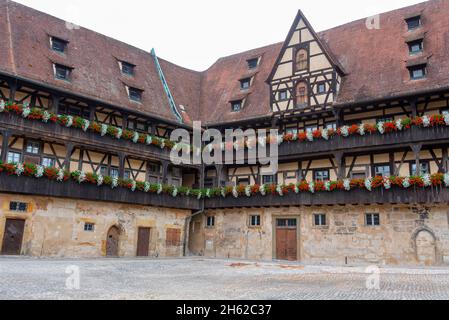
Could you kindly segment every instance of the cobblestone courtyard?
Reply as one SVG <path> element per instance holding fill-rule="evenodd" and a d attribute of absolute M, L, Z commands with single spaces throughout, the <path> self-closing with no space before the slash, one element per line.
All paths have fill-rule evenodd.
<path fill-rule="evenodd" d="M 380 290 L 367 290 L 367 278 L 373 274 L 366 273 L 366 267 L 346 267 L 304 266 L 297 264 L 266 262 L 262 263 L 203 259 L 131 260 L 126 259 L 72 260 L 17 258 L 0 257 L 0 299 L 194 299 L 324 299 L 449 299 L 449 269 L 441 268 L 380 268 Z M 79 269 L 79 289 L 69 289 L 77 285 L 76 276 Z"/>

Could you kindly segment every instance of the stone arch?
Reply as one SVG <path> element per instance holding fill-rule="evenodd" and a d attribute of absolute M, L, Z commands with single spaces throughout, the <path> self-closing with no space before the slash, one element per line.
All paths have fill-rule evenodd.
<path fill-rule="evenodd" d="M 437 238 L 431 229 L 427 228 L 426 226 L 415 231 L 412 237 L 414 247 L 417 261 L 422 265 L 429 266 L 436 265 L 438 261 L 437 256 Z"/>

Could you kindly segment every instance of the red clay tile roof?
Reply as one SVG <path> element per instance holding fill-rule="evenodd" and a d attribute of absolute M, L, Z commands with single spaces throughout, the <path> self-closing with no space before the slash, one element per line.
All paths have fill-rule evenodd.
<path fill-rule="evenodd" d="M 175 121 L 150 54 L 136 48 L 86 29 L 68 30 L 63 21 L 13 2 L 8 3 L 13 48 L 9 45 L 9 30 L 6 0 L 0 0 L 0 33 L 7 36 L 0 37 L 0 70 L 20 76 L 47 83 L 133 110 L 137 110 Z M 381 14 L 379 30 L 368 30 L 364 18 L 317 34 L 323 43 L 345 72 L 343 83 L 335 105 L 397 96 L 423 90 L 440 88 L 449 86 L 449 0 L 431 0 L 424 3 Z M 183 105 L 186 111 L 182 113 L 187 122 L 201 120 L 207 124 L 238 121 L 271 115 L 269 86 L 265 83 L 281 50 L 282 42 L 220 59 L 204 72 L 191 71 L 161 59 L 160 63 L 173 96 L 177 105 Z M 428 57 L 428 76 L 426 80 L 410 81 L 406 65 L 410 60 L 406 40 L 418 37 L 424 33 L 424 56 Z M 51 67 L 51 60 L 75 67 L 72 84 L 68 84 L 54 79 Z M 66 58 L 49 50 L 48 35 L 52 35 L 71 41 Z M 144 89 L 143 104 L 137 104 L 129 101 L 124 87 L 124 83 Z M 407 32 L 404 19 L 418 13 L 423 14 L 423 27 L 413 33 Z M 135 79 L 122 76 L 118 67 L 117 58 L 137 65 Z M 245 105 L 241 112 L 231 113 L 230 100 L 246 95 Z M 239 80 L 248 76 L 254 76 L 254 81 L 250 91 L 241 92 Z M 246 60 L 262 56 L 259 68 L 254 71 L 248 70 Z"/>
<path fill-rule="evenodd" d="M 151 54 L 121 42 L 83 28 L 71 29 L 66 28 L 64 21 L 16 3 L 0 0 L 0 31 L 2 31 L 0 50 L 5 50 L 4 42 L 9 34 L 5 17 L 8 9 L 12 38 L 12 47 L 15 63 L 15 69 L 3 62 L 3 57 L 9 56 L 1 54 L 2 58 L 1 69 L 19 76 L 61 88 L 131 110 L 143 112 L 172 121 L 176 120 L 170 109 L 169 104 L 158 75 Z M 71 83 L 54 79 L 52 62 L 74 67 Z M 49 39 L 50 34 L 70 42 L 67 51 L 64 55 L 51 51 Z M 142 104 L 131 102 L 128 98 L 124 83 L 144 90 Z M 122 75 L 116 57 L 123 57 L 126 61 L 136 65 L 134 78 Z"/>

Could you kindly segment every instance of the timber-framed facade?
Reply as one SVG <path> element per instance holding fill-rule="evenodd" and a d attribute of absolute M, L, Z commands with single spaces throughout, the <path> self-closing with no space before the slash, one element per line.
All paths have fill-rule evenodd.
<path fill-rule="evenodd" d="M 204 73 L 188 70 L 156 57 L 155 52 L 148 53 L 83 28 L 68 28 L 65 22 L 10 1 L 2 0 L 0 4 L 0 99 L 2 103 L 0 115 L 1 174 L 0 183 L 0 245 L 2 254 L 20 254 L 36 256 L 180 256 L 190 254 L 227 258 L 296 260 L 302 262 L 348 264 L 363 263 L 440 265 L 449 263 L 449 84 L 449 54 L 446 50 L 449 6 L 448 1 L 434 0 L 379 15 L 379 28 L 371 28 L 362 20 L 317 33 L 300 10 L 284 42 L 219 59 Z M 279 129 L 279 171 L 274 175 L 261 165 L 173 165 L 170 161 L 170 132 L 179 127 L 192 131 L 193 121 L 199 120 L 205 128 L 226 129 Z"/>

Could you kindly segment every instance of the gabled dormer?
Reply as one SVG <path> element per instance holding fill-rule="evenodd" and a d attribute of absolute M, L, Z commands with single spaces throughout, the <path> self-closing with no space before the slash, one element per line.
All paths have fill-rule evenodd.
<path fill-rule="evenodd" d="M 271 105 L 273 112 L 289 112 L 329 107 L 334 101 L 338 93 L 343 73 L 342 69 L 324 44 L 317 35 L 301 11 L 299 11 L 285 41 L 278 58 L 270 75 L 267 81 L 270 86 L 271 96 Z"/>

